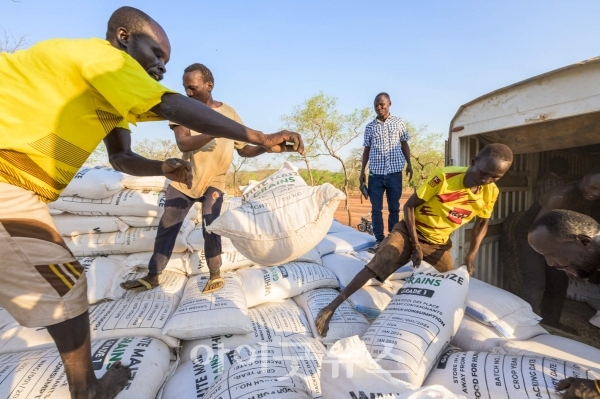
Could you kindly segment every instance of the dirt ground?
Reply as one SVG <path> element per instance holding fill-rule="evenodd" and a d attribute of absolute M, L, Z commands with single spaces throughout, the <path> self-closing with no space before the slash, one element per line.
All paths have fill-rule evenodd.
<path fill-rule="evenodd" d="M 567 300 L 562 314 L 561 321 L 563 324 L 571 326 L 579 332 L 580 336 L 576 336 L 551 328 L 545 327 L 550 333 L 579 341 L 600 349 L 600 329 L 590 324 L 588 321 L 596 312 L 586 304 Z M 371 203 L 363 198 L 362 205 L 359 195 L 352 195 L 350 199 L 350 207 L 352 215 L 352 225 L 355 229 L 360 220 L 360 216 L 366 216 L 371 210 Z M 348 215 L 344 208 L 344 202 L 341 202 L 335 214 L 335 218 L 341 223 L 348 224 Z M 384 198 L 384 209 L 383 213 L 384 225 L 384 230 L 387 235 L 387 219 L 388 215 L 386 201 Z M 411 194 L 407 192 L 401 197 L 401 208 Z"/>

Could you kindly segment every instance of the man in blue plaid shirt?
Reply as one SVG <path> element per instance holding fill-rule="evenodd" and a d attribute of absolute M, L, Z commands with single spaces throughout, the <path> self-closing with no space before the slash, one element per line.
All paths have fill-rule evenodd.
<path fill-rule="evenodd" d="M 410 149 L 408 143 L 409 137 L 405 123 L 401 118 L 390 115 L 391 98 L 387 93 L 379 93 L 374 100 L 374 107 L 377 117 L 365 127 L 364 146 L 360 179 L 361 185 L 366 179 L 365 169 L 369 162 L 368 194 L 372 205 L 372 221 L 373 231 L 377 241 L 369 251 L 375 253 L 384 238 L 383 219 L 382 214 L 384 193 L 386 194 L 389 214 L 388 219 L 388 231 L 390 232 L 399 220 L 400 204 L 400 199 L 402 191 L 402 171 L 406 165 L 407 178 L 411 179 L 413 174 L 410 158 Z"/>

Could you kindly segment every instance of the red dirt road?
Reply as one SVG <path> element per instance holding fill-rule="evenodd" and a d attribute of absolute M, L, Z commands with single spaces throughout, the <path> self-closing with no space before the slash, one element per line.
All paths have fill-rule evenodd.
<path fill-rule="evenodd" d="M 360 216 L 366 216 L 371 210 L 371 206 L 370 201 L 363 198 L 362 205 L 358 194 L 350 195 L 350 208 L 352 216 L 352 227 L 356 228 L 357 225 L 360 221 Z M 345 201 L 342 201 L 335 213 L 335 217 L 341 224 L 348 224 L 348 215 L 346 209 L 344 211 Z M 384 223 L 384 230 L 387 236 L 387 217 L 388 219 L 387 201 L 384 197 L 383 217 Z M 412 193 L 410 192 L 404 192 L 401 198 L 400 203 L 402 213 L 402 207 L 407 199 L 409 198 Z"/>

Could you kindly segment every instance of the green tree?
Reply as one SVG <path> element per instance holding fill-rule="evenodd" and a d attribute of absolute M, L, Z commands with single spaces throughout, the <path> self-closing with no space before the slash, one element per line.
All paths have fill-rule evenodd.
<path fill-rule="evenodd" d="M 164 160 L 168 158 L 181 158 L 181 152 L 173 140 L 165 139 L 154 139 L 152 140 L 147 138 L 137 143 L 133 147 L 133 151 L 138 154 L 146 158 L 158 160 Z"/>
<path fill-rule="evenodd" d="M 347 115 L 341 114 L 337 109 L 337 98 L 320 93 L 305 101 L 305 103 L 297 107 L 292 115 L 296 116 L 295 120 L 301 122 L 298 128 L 305 141 L 315 141 L 322 149 L 322 153 L 316 152 L 316 156 L 326 155 L 332 157 L 340 162 L 344 179 L 343 190 L 346 194 L 345 209 L 348 214 L 348 224 L 352 226 L 352 216 L 349 204 L 348 186 L 350 171 L 346 164 L 346 160 L 340 155 L 340 151 L 361 134 L 366 121 L 372 117 L 372 112 L 370 108 L 358 109 Z"/>
<path fill-rule="evenodd" d="M 302 162 L 305 164 L 307 173 L 311 186 L 314 186 L 314 182 L 313 171 L 311 167 L 311 163 L 319 158 L 322 154 L 322 149 L 319 141 L 317 137 L 313 132 L 311 123 L 312 123 L 310 111 L 306 109 L 305 105 L 296 106 L 292 114 L 283 116 L 281 118 L 285 125 L 285 129 L 303 134 L 302 135 L 305 150 L 304 154 L 292 153 L 286 157 L 291 162 Z"/>
<path fill-rule="evenodd" d="M 108 159 L 108 155 L 106 147 L 102 140 L 98 145 L 94 151 L 88 158 L 86 164 L 97 166 L 111 166 Z"/>
<path fill-rule="evenodd" d="M 413 177 L 407 184 L 415 190 L 425 182 L 428 176 L 435 170 L 444 166 L 444 142 L 442 134 L 429 132 L 426 124 L 417 128 L 409 122 L 406 123 L 410 138 L 409 143 L 411 151 L 412 164 L 413 168 Z"/>

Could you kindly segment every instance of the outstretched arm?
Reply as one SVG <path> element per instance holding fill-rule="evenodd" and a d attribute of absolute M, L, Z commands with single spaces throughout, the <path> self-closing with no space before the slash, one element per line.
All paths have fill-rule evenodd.
<path fill-rule="evenodd" d="M 255 157 L 267 152 L 267 150 L 263 147 L 251 145 L 247 145 L 240 149 L 237 149 L 238 155 L 249 158 L 251 157 Z"/>
<path fill-rule="evenodd" d="M 283 131 L 277 133 L 266 135 L 261 132 L 246 127 L 218 113 L 199 101 L 177 94 L 163 94 L 161 103 L 152 108 L 152 112 L 166 119 L 198 132 L 202 132 L 214 137 L 221 137 L 262 146 L 268 148 L 280 145 L 286 146 L 286 142 L 290 142 L 290 151 L 304 152 L 304 146 L 301 138 L 298 133 Z"/>
<path fill-rule="evenodd" d="M 476 217 L 471 233 L 470 245 L 469 250 L 464 260 L 466 266 L 470 275 L 473 275 L 475 269 L 474 268 L 475 258 L 477 254 L 478 250 L 483 239 L 486 235 L 489 223 L 489 219 L 485 218 Z"/>
<path fill-rule="evenodd" d="M 103 139 L 106 146 L 110 163 L 114 169 L 135 176 L 165 176 L 169 179 L 187 184 L 188 188 L 191 188 L 192 176 L 191 165 L 186 161 L 175 158 L 170 158 L 164 161 L 147 159 L 135 153 L 131 149 L 131 132 L 122 128 L 115 128 Z"/>

